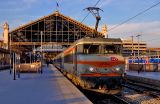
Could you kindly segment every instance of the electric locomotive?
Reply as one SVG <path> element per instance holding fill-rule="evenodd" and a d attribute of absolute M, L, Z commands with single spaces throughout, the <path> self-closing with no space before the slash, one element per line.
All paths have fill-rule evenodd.
<path fill-rule="evenodd" d="M 122 75 L 123 77 L 125 66 L 125 61 L 121 54 L 122 48 L 122 43 L 121 39 L 109 38 L 82 38 L 74 43 L 68 48 L 63 52 L 58 55 L 54 58 L 54 62 L 56 66 L 57 67 L 65 74 L 77 85 L 81 86 L 82 88 L 89 89 L 91 90 L 109 94 L 115 94 L 121 91 Z"/>

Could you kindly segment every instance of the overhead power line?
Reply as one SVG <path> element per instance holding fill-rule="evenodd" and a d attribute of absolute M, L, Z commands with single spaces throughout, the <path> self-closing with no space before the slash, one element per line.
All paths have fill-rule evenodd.
<path fill-rule="evenodd" d="M 101 0 L 98 0 L 94 6 L 97 6 L 100 1 Z"/>
<path fill-rule="evenodd" d="M 109 31 L 111 31 L 120 26 L 126 23 L 140 15 L 141 15 L 151 9 L 159 5 L 160 3 L 160 2 L 157 3 L 144 10 L 135 15 L 136 16 L 131 17 L 128 19 L 115 26 L 108 30 Z"/>
<path fill-rule="evenodd" d="M 159 38 L 152 38 L 154 39 L 145 40 L 148 42 L 155 41 L 159 40 Z"/>
<path fill-rule="evenodd" d="M 81 22 L 82 24 L 86 18 L 87 18 L 90 13 L 89 11 L 88 13 L 83 19 Z M 101 0 L 98 0 L 94 6 L 97 6 L 100 1 Z"/>

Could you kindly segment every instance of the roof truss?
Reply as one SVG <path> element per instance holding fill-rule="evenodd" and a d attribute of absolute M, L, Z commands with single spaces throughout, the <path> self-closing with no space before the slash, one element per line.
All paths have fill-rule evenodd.
<path fill-rule="evenodd" d="M 93 35 L 94 29 L 91 28 L 77 21 L 72 19 L 69 17 L 65 16 L 60 13 L 56 11 L 54 13 L 36 20 L 29 23 L 23 26 L 18 27 L 17 29 L 13 30 L 10 32 L 11 40 L 11 45 L 15 47 L 16 47 L 16 49 L 20 47 L 22 51 L 26 51 L 27 48 L 29 52 L 30 51 L 31 51 L 34 44 L 37 47 L 41 45 L 41 41 L 44 44 L 51 43 L 56 44 L 69 45 L 75 41 L 82 38 L 87 36 L 90 37 Z M 97 37 L 103 37 L 102 33 L 98 32 L 97 33 Z"/>

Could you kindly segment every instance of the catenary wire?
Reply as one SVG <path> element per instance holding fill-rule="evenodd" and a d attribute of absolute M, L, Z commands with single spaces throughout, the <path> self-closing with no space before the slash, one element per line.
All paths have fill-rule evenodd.
<path fill-rule="evenodd" d="M 160 4 L 160 0 L 159 2 L 155 4 L 144 10 L 135 15 L 136 16 L 131 17 L 128 19 L 113 27 L 108 30 L 109 31 L 111 31 L 124 24 L 135 18 L 140 15 L 141 15 L 151 9 L 159 5 Z"/>

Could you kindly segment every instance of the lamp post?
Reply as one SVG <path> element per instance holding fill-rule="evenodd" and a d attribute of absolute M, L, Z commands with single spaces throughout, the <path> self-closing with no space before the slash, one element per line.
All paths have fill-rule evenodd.
<path fill-rule="evenodd" d="M 158 49 L 158 70 L 160 70 L 160 51 Z"/>
<path fill-rule="evenodd" d="M 138 35 L 136 36 L 138 39 L 138 71 L 139 69 L 139 37 L 142 35 Z"/>
<path fill-rule="evenodd" d="M 10 74 L 12 74 L 12 70 L 11 72 L 12 68 L 11 70 L 12 66 L 12 56 L 13 58 L 11 51 L 11 34 L 9 34 L 9 45 L 10 57 Z"/>
<path fill-rule="evenodd" d="M 42 31 L 40 32 L 41 36 L 41 74 L 43 72 L 42 69 L 42 65 L 43 61 L 42 63 L 43 54 L 42 51 L 43 53 L 42 48 L 42 44 L 43 36 L 42 38 L 43 32 Z"/>
<path fill-rule="evenodd" d="M 13 53 L 13 78 L 14 76 L 13 80 L 16 80 L 16 66 L 15 68 L 16 60 L 16 53 Z"/>
<path fill-rule="evenodd" d="M 139 60 L 139 37 L 142 35 L 138 35 L 136 36 L 138 39 L 138 62 Z"/>
<path fill-rule="evenodd" d="M 9 34 L 10 36 L 9 37 L 10 37 L 10 42 L 9 42 L 10 48 L 9 49 L 10 49 L 10 56 L 13 56 L 10 58 L 10 74 L 12 73 L 11 68 L 13 69 L 13 80 L 16 80 L 16 66 L 15 65 L 16 65 L 16 53 L 13 52 L 13 53 L 11 52 L 11 34 Z M 11 54 L 12 54 L 12 55 Z M 12 67 L 11 67 L 12 66 Z"/>
<path fill-rule="evenodd" d="M 131 36 L 132 40 L 132 55 L 131 53 L 132 57 L 132 63 L 134 63 L 133 58 L 133 36 Z"/>
<path fill-rule="evenodd" d="M 36 62 L 35 61 L 35 43 L 34 41 L 34 46 L 32 46 L 32 63 Z"/>
<path fill-rule="evenodd" d="M 158 66 L 160 62 L 160 51 L 158 50 L 157 49 L 158 59 Z"/>

